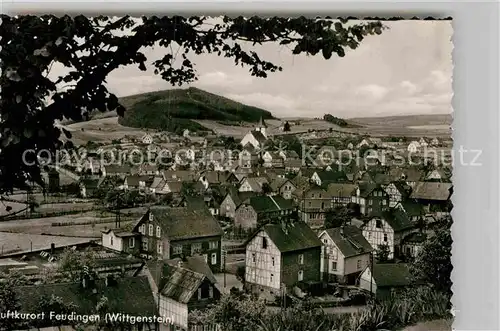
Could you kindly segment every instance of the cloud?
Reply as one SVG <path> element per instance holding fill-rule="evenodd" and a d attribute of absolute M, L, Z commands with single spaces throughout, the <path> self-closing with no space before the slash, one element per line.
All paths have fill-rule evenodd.
<path fill-rule="evenodd" d="M 380 99 L 384 98 L 389 91 L 386 87 L 375 84 L 368 84 L 370 85 L 365 85 L 358 88 L 356 92 L 358 95 L 372 98 L 376 100 L 380 100 Z"/>
<path fill-rule="evenodd" d="M 253 83 L 253 77 L 246 73 L 242 75 L 236 75 L 228 74 L 222 71 L 215 71 L 202 74 L 198 77 L 198 80 L 195 85 L 202 86 L 216 86 L 219 88 L 229 87 L 230 88 L 245 86 L 247 86 Z"/>

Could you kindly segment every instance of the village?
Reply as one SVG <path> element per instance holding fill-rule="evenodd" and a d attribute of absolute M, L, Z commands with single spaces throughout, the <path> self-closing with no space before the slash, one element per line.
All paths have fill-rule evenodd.
<path fill-rule="evenodd" d="M 419 137 L 369 136 L 329 130 L 285 134 L 283 127 L 272 135 L 262 119 L 242 137 L 236 138 L 213 132 L 186 132 L 181 136 L 152 131 L 141 137 L 126 137 L 99 144 L 90 141 L 79 147 L 85 154 L 67 153 L 68 157 L 45 165 L 46 192 L 36 185 L 3 198 L 5 209 L 0 216 L 0 272 L 2 279 L 15 278 L 23 282 L 17 291 L 21 311 L 36 313 L 42 301 L 55 296 L 78 306 L 79 314 L 91 314 L 101 298 L 107 297 L 107 311 L 140 316 L 163 316 L 169 323 L 139 323 L 128 326 L 134 330 L 198 330 L 191 320 L 191 312 L 205 309 L 225 295 L 238 292 L 252 293 L 264 300 L 269 309 L 279 309 L 307 299 L 330 314 L 360 311 L 369 299 L 383 299 L 402 288 L 417 286 L 411 279 L 408 263 L 415 259 L 424 245 L 434 234 L 434 224 L 449 216 L 451 209 L 452 140 L 445 137 Z M 28 327 L 48 327 L 47 320 Z M 70 273 L 71 280 L 61 276 Z"/>

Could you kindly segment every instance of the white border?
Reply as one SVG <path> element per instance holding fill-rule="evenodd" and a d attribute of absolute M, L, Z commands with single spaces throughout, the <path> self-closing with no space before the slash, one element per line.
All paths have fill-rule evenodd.
<path fill-rule="evenodd" d="M 443 1 L 439 3 L 428 1 L 415 2 L 397 1 L 360 1 L 340 2 L 336 1 L 304 2 L 291 1 L 241 2 L 220 1 L 216 2 L 198 1 L 169 2 L 149 1 L 96 1 L 83 2 L 57 1 L 1 1 L 2 13 L 14 13 L 93 14 L 99 5 L 99 14 L 180 14 L 197 13 L 210 14 L 233 13 L 238 14 L 259 12 L 263 14 L 340 16 L 345 14 L 360 17 L 372 16 L 437 17 L 453 17 L 454 35 L 454 129 L 455 154 L 460 146 L 467 150 L 478 149 L 483 150 L 480 161 L 483 166 L 475 167 L 457 166 L 454 170 L 454 225 L 452 229 L 454 241 L 453 257 L 454 305 L 456 312 L 454 330 L 500 330 L 499 279 L 499 194 L 498 190 L 500 153 L 498 153 L 499 139 L 499 97 L 499 3 L 492 1 Z"/>

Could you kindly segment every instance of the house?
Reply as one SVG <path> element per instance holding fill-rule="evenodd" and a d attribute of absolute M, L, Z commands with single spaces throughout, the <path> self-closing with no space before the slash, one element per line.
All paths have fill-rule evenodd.
<path fill-rule="evenodd" d="M 73 305 L 75 310 L 70 312 L 79 317 L 86 316 L 90 318 L 96 319 L 95 310 L 101 300 L 105 296 L 107 310 L 113 313 L 134 316 L 159 316 L 150 284 L 146 276 L 117 278 L 109 276 L 104 279 L 96 279 L 83 273 L 81 282 L 62 283 L 40 284 L 33 286 L 23 286 L 14 288 L 20 306 L 19 313 L 37 314 L 46 313 L 46 322 L 52 322 L 56 325 L 65 326 L 72 323 L 64 319 L 58 320 L 54 318 L 49 321 L 47 309 L 40 305 L 41 300 L 49 300 L 54 296 L 61 299 L 65 306 Z M 155 323 L 141 321 L 133 324 L 128 323 L 129 330 L 137 331 L 142 330 L 155 330 Z M 170 316 L 161 316 L 162 322 L 170 323 Z M 33 323 L 42 322 L 34 318 Z M 71 330 L 69 327 L 64 330 Z"/>
<path fill-rule="evenodd" d="M 252 130 L 246 134 L 240 142 L 241 146 L 246 147 L 244 146 L 250 145 L 257 149 L 261 149 L 264 146 L 268 139 L 266 131 L 267 126 L 264 121 L 261 116 L 261 118 L 258 124 L 255 128 L 256 129 Z"/>
<path fill-rule="evenodd" d="M 399 203 L 407 199 L 409 196 L 411 192 L 411 187 L 408 185 L 403 181 L 394 181 L 385 187 L 385 190 L 389 197 L 389 207 L 394 207 Z"/>
<path fill-rule="evenodd" d="M 328 166 L 333 164 L 337 158 L 338 153 L 337 152 L 334 146 L 323 146 L 317 151 L 315 161 L 315 165 L 319 167 L 323 167 Z"/>
<path fill-rule="evenodd" d="M 144 190 L 150 187 L 154 180 L 154 176 L 140 175 L 131 175 L 126 177 L 124 183 L 123 188 L 127 190 L 128 189 L 133 189 Z"/>
<path fill-rule="evenodd" d="M 414 200 L 408 199 L 409 200 L 401 201 L 393 208 L 402 210 L 404 212 L 411 222 L 416 223 L 421 219 L 425 218 L 425 211 L 422 205 Z"/>
<path fill-rule="evenodd" d="M 245 272 L 245 287 L 255 292 L 263 292 L 278 295 L 283 291 L 287 291 L 294 287 L 298 282 L 320 281 L 320 262 L 322 245 L 315 232 L 302 222 L 284 224 L 266 224 L 252 235 L 246 243 Z"/>
<path fill-rule="evenodd" d="M 381 147 L 382 145 L 382 141 L 380 138 L 376 138 L 370 137 L 372 138 L 366 138 L 361 141 L 356 147 L 359 149 L 365 146 L 370 148 L 374 148 Z"/>
<path fill-rule="evenodd" d="M 183 181 L 192 182 L 197 180 L 198 179 L 196 173 L 192 171 L 186 170 L 164 170 L 162 173 L 163 178 L 168 182 L 173 181 Z"/>
<path fill-rule="evenodd" d="M 139 166 L 137 174 L 139 175 L 158 176 L 160 175 L 160 172 L 157 165 L 145 163 Z"/>
<path fill-rule="evenodd" d="M 417 153 L 420 148 L 420 143 L 417 141 L 413 141 L 408 144 L 407 151 L 410 153 Z"/>
<path fill-rule="evenodd" d="M 264 161 L 263 166 L 266 167 L 278 167 L 276 168 L 284 167 L 284 160 L 283 158 L 278 151 L 266 151 L 262 156 L 262 160 Z"/>
<path fill-rule="evenodd" d="M 223 172 L 217 171 L 206 171 L 202 173 L 201 174 L 199 180 L 203 185 L 206 190 L 209 186 L 218 185 L 226 183 L 227 177 L 228 179 L 228 174 Z M 234 174 L 230 174 L 233 175 L 234 177 Z"/>
<path fill-rule="evenodd" d="M 311 186 L 313 187 L 308 187 L 303 190 L 298 190 L 293 193 L 298 206 L 298 212 L 300 220 L 306 223 L 310 226 L 314 228 L 322 227 L 324 225 L 326 213 L 333 208 L 332 198 L 329 192 L 318 186 Z"/>
<path fill-rule="evenodd" d="M 401 245 L 401 252 L 404 257 L 415 259 L 419 253 L 422 249 L 427 239 L 427 234 L 418 232 L 414 232 L 403 238 Z"/>
<path fill-rule="evenodd" d="M 284 164 L 285 170 L 288 172 L 294 172 L 292 173 L 298 172 L 303 165 L 303 161 L 300 159 L 285 159 Z"/>
<path fill-rule="evenodd" d="M 140 234 L 131 232 L 124 229 L 108 229 L 103 231 L 102 232 L 101 243 L 103 247 L 130 254 L 134 255 L 138 255 L 140 250 Z"/>
<path fill-rule="evenodd" d="M 436 147 L 440 145 L 440 142 L 438 138 L 436 137 L 432 139 L 430 143 L 430 146 L 432 146 Z"/>
<path fill-rule="evenodd" d="M 248 199 L 238 206 L 235 213 L 234 224 L 236 228 L 247 230 L 256 228 L 263 224 L 283 218 L 290 218 L 290 216 L 296 209 L 292 201 L 279 196 L 255 196 Z"/>
<path fill-rule="evenodd" d="M 421 170 L 411 167 L 404 168 L 397 167 L 389 169 L 389 177 L 390 181 L 402 181 L 406 182 L 409 186 L 413 188 L 417 182 L 421 181 L 424 175 L 424 174 Z"/>
<path fill-rule="evenodd" d="M 432 213 L 436 212 L 449 213 L 452 207 L 450 199 L 453 191 L 453 186 L 451 183 L 429 182 L 418 182 L 415 186 L 410 196 L 411 199 L 415 199 L 419 203 L 425 206 L 424 211 Z"/>
<path fill-rule="evenodd" d="M 295 187 L 291 181 L 285 178 L 280 178 L 278 177 L 271 181 L 270 186 L 271 189 L 274 194 L 281 195 L 283 198 L 288 199 L 292 199 L 292 193 L 294 192 L 295 188 Z"/>
<path fill-rule="evenodd" d="M 332 183 L 328 185 L 327 191 L 331 197 L 333 202 L 333 206 L 346 206 L 352 202 L 352 198 L 353 192 L 357 189 L 357 185 L 353 184 L 343 183 Z"/>
<path fill-rule="evenodd" d="M 111 165 L 107 166 L 103 166 L 101 169 L 103 178 L 104 177 L 109 176 L 116 176 L 123 177 L 131 174 L 132 172 L 132 167 L 125 165 L 117 166 L 119 165 Z"/>
<path fill-rule="evenodd" d="M 149 188 L 149 191 L 154 194 L 168 194 L 167 189 L 167 182 L 162 178 L 164 177 L 156 176 L 155 176 Z"/>
<path fill-rule="evenodd" d="M 166 261 L 152 261 L 148 263 L 148 277 L 152 286 L 158 306 L 160 316 L 167 316 L 171 317 L 173 328 L 166 330 L 181 330 L 185 331 L 189 330 L 189 313 L 195 310 L 201 310 L 206 308 L 220 299 L 221 294 L 216 284 L 216 279 L 204 260 L 197 257 L 170 260 Z"/>
<path fill-rule="evenodd" d="M 388 208 L 389 202 L 389 196 L 379 184 L 371 183 L 360 183 L 357 188 L 352 197 L 352 202 L 358 204 L 360 207 L 360 213 L 366 216 L 373 215 L 380 215 L 380 213 Z"/>
<path fill-rule="evenodd" d="M 256 193 L 252 192 L 240 192 L 235 188 L 231 187 L 229 191 L 225 196 L 223 200 L 220 205 L 219 215 L 225 217 L 234 218 L 237 207 L 239 207 L 243 201 L 247 200 L 247 199 L 256 195 Z"/>
<path fill-rule="evenodd" d="M 348 225 L 343 227 L 326 229 L 319 234 L 319 238 L 323 244 L 321 263 L 321 269 L 323 280 L 330 282 L 337 282 L 354 285 L 361 272 L 371 263 L 371 254 L 373 250 L 371 246 L 364 237 L 361 230 L 354 226 Z"/>
<path fill-rule="evenodd" d="M 437 182 L 451 182 L 450 177 L 446 172 L 444 169 L 436 169 L 431 171 L 425 176 L 425 177 L 424 181 Z"/>
<path fill-rule="evenodd" d="M 98 189 L 99 186 L 102 182 L 102 178 L 82 178 L 79 184 L 80 190 L 80 195 L 84 198 L 88 198 L 93 196 Z"/>
<path fill-rule="evenodd" d="M 136 223 L 132 232 L 136 233 L 140 233 L 140 251 L 142 255 L 148 258 L 157 257 L 163 259 L 170 259 L 183 256 L 191 256 L 198 255 L 203 256 L 214 272 L 219 272 L 221 269 L 221 239 L 223 232 L 219 224 L 210 213 L 210 211 L 204 206 L 189 204 L 184 207 L 174 207 L 152 206 Z"/>
<path fill-rule="evenodd" d="M 423 136 L 419 141 L 420 146 L 425 148 L 426 147 L 429 145 L 427 141 Z"/>
<path fill-rule="evenodd" d="M 285 161 L 288 160 L 300 160 L 300 157 L 296 151 L 292 150 L 281 150 L 280 149 L 279 154 Z"/>
<path fill-rule="evenodd" d="M 388 258 L 392 259 L 400 255 L 401 242 L 404 237 L 412 233 L 418 231 L 416 227 L 408 218 L 404 212 L 398 209 L 392 209 L 382 213 L 382 215 L 373 217 L 361 227 L 363 235 L 376 252 L 380 247 L 382 245 L 387 245 L 390 252 Z"/>
<path fill-rule="evenodd" d="M 268 179 L 265 177 L 247 177 L 242 180 L 238 190 L 240 191 L 238 192 L 247 192 L 262 193 L 263 191 L 263 185 L 265 184 L 269 184 Z"/>
<path fill-rule="evenodd" d="M 376 264 L 371 267 L 366 267 L 359 278 L 359 288 L 372 293 L 379 299 L 390 298 L 393 293 L 408 286 L 413 285 L 411 274 L 407 264 L 400 263 L 394 264 L 385 263 L 383 264 Z"/>
<path fill-rule="evenodd" d="M 142 138 L 142 143 L 145 144 L 149 145 L 149 144 L 153 143 L 153 138 L 150 134 L 146 133 Z"/>
<path fill-rule="evenodd" d="M 315 171 L 311 177 L 310 177 L 312 181 L 316 183 L 318 186 L 322 186 L 326 188 L 330 183 L 340 183 L 347 182 L 347 178 L 345 172 L 343 171 L 332 171 L 334 170 L 328 171 L 323 170 L 321 171 Z"/>
<path fill-rule="evenodd" d="M 167 194 L 180 195 L 180 194 L 182 190 L 182 186 L 183 182 L 179 181 L 164 181 L 159 184 L 161 188 L 161 190 L 157 193 L 162 194 Z"/>

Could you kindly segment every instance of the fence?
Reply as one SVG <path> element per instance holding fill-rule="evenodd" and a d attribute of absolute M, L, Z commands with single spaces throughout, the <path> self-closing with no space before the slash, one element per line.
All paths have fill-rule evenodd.
<path fill-rule="evenodd" d="M 211 323 L 209 324 L 192 324 L 188 326 L 188 331 L 223 331 L 221 325 L 216 323 Z"/>

